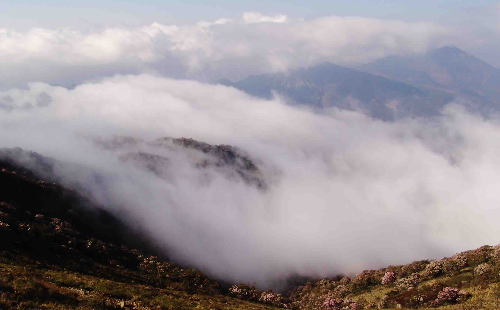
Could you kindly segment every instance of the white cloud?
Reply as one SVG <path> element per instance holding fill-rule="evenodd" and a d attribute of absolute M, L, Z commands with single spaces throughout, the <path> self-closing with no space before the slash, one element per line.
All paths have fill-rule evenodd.
<path fill-rule="evenodd" d="M 459 107 L 449 107 L 443 117 L 430 120 L 408 120 L 387 124 L 353 112 L 332 110 L 323 115 L 286 105 L 280 100 L 257 100 L 229 87 L 141 75 L 137 76 L 119 76 L 96 83 L 83 84 L 71 90 L 42 83 L 30 84 L 28 89 L 13 89 L 0 92 L 2 102 L 10 104 L 12 109 L 0 109 L 0 146 L 18 146 L 69 162 L 76 162 L 88 168 L 79 172 L 59 171 L 64 178 L 81 182 L 108 206 L 120 205 L 133 223 L 143 228 L 179 258 L 227 280 L 254 282 L 264 287 L 277 278 L 294 273 L 323 276 L 348 273 L 426 258 L 436 258 L 485 244 L 498 243 L 500 228 L 498 224 L 500 196 L 498 177 L 500 144 L 497 138 L 500 122 L 495 118 L 488 120 L 464 113 Z M 113 136 L 124 135 L 151 140 L 162 136 L 190 137 L 213 144 L 230 144 L 240 147 L 253 157 L 269 184 L 268 190 L 263 192 L 252 186 L 226 178 L 215 170 L 199 170 L 190 165 L 185 156 L 168 149 L 156 149 L 145 146 L 122 151 L 105 151 L 92 144 L 88 138 Z M 123 164 L 116 157 L 130 150 L 153 152 L 176 160 L 165 179 Z M 86 180 L 86 174 L 94 171 L 103 176 L 99 186 Z M 38 105 L 42 97 L 47 104 Z"/>
<path fill-rule="evenodd" d="M 0 85 L 14 85 L 32 81 L 43 81 L 56 84 L 73 85 L 85 80 L 114 74 L 152 72 L 172 77 L 194 78 L 200 80 L 215 80 L 222 78 L 239 79 L 251 74 L 308 66 L 325 60 L 341 64 L 353 64 L 373 60 L 387 55 L 423 52 L 437 44 L 437 40 L 448 32 L 441 27 L 428 23 L 411 23 L 355 17 L 325 17 L 308 21 L 288 20 L 283 16 L 267 17 L 254 12 L 244 14 L 241 20 L 220 19 L 213 22 L 201 22 L 191 25 L 165 25 L 157 23 L 133 29 L 115 27 L 96 32 L 82 32 L 71 28 L 49 29 L 35 28 L 25 32 L 8 29 L 0 29 Z M 274 21 L 253 24 L 249 21 Z"/>
<path fill-rule="evenodd" d="M 226 18 L 221 18 L 217 20 L 213 23 L 216 25 L 222 25 L 224 24 L 233 22 L 232 19 Z"/>
<path fill-rule="evenodd" d="M 275 23 L 286 23 L 288 19 L 288 17 L 287 16 L 282 14 L 273 16 L 268 16 L 260 14 L 262 13 L 256 12 L 245 12 L 243 15 L 243 19 L 245 23 L 249 24 L 258 23 L 264 23 L 268 22 Z"/>

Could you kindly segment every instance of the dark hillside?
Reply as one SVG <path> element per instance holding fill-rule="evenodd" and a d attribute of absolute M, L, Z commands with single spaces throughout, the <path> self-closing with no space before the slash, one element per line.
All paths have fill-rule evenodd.
<path fill-rule="evenodd" d="M 261 291 L 247 284 L 227 284 L 213 280 L 197 270 L 176 264 L 155 255 L 154 244 L 80 193 L 54 181 L 50 174 L 55 161 L 37 154 L 16 149 L 2 151 L 0 162 L 0 309 L 261 309 L 285 308 L 298 309 L 368 309 L 373 308 L 436 309 L 498 309 L 500 305 L 500 246 L 485 246 L 439 260 L 426 260 L 400 266 L 391 266 L 377 270 L 366 270 L 356 275 L 340 276 L 303 283 L 306 279 L 295 279 L 289 291 L 282 295 L 267 291 Z M 176 144 L 203 152 L 219 154 L 219 164 L 236 165 L 241 169 L 255 172 L 256 167 L 252 161 L 241 160 L 242 153 L 229 146 L 214 146 L 188 139 L 177 139 Z M 27 156 L 41 165 L 43 173 L 21 166 L 18 160 Z M 145 160 L 149 163 L 157 161 L 147 154 L 130 160 Z"/>
<path fill-rule="evenodd" d="M 35 172 L 20 166 L 11 158 L 4 156 L 0 161 L 0 309 L 114 309 L 118 308 L 141 309 L 188 309 L 195 308 L 208 309 L 214 306 L 220 309 L 265 309 L 266 306 L 246 303 L 222 295 L 219 283 L 210 279 L 195 269 L 184 268 L 151 255 L 152 249 L 147 240 L 126 226 L 115 217 L 75 191 L 56 183 L 45 180 Z M 50 171 L 50 160 L 34 153 L 27 155 L 48 162 L 45 172 Z M 3 149 L 3 154 L 11 152 Z M 139 250 L 133 247 L 141 245 Z M 23 152 L 19 149 L 12 152 Z"/>

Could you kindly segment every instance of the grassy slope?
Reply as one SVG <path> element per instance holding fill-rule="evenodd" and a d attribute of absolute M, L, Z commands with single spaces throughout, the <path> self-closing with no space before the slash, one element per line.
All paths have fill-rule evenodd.
<path fill-rule="evenodd" d="M 76 192 L 56 184 L 41 180 L 32 174 L 9 163 L 0 161 L 0 309 L 118 309 L 122 308 L 137 309 L 274 309 L 270 306 L 239 300 L 225 295 L 219 284 L 195 269 L 185 268 L 146 254 L 150 249 L 137 250 L 129 247 L 147 241 L 128 229 L 118 220 L 102 209 L 79 196 Z"/>
<path fill-rule="evenodd" d="M 329 299 L 343 300 L 339 308 L 355 304 L 357 309 L 368 308 L 378 308 L 461 309 L 500 309 L 500 245 L 494 247 L 490 246 L 484 246 L 478 249 L 459 253 L 449 258 L 433 261 L 420 261 L 405 265 L 389 267 L 377 270 L 366 270 L 351 279 L 347 277 L 332 279 L 324 279 L 317 282 L 311 282 L 292 291 L 292 297 L 302 305 L 304 309 L 325 308 L 335 309 L 335 305 L 324 308 L 324 302 Z M 448 287 L 462 291 L 462 297 L 456 296 L 449 299 L 441 298 L 439 303 L 434 303 L 442 290 Z M 386 274 L 392 272 L 394 276 L 388 283 L 382 284 L 382 279 Z"/>
<path fill-rule="evenodd" d="M 146 284 L 139 278 L 147 276 L 139 272 L 132 277 L 118 281 L 76 272 L 55 266 L 41 266 L 39 262 L 33 261 L 21 256 L 14 256 L 7 252 L 3 252 L 0 261 L 0 309 L 118 309 L 122 308 L 141 309 L 272 309 L 272 307 L 243 301 L 218 294 L 205 294 L 189 293 L 187 289 L 181 286 Z"/>
<path fill-rule="evenodd" d="M 355 302 L 358 309 L 370 307 L 378 307 L 382 304 L 389 308 L 416 308 L 425 309 L 429 306 L 437 306 L 442 309 L 500 309 L 500 246 L 492 247 L 486 246 L 437 261 L 421 261 L 401 266 L 391 266 L 377 270 L 364 271 L 352 279 L 346 278 L 325 279 L 298 287 L 283 296 L 273 295 L 244 285 L 234 286 L 228 290 L 195 269 L 185 268 L 146 254 L 132 248 L 130 240 L 145 241 L 128 230 L 117 220 L 96 206 L 89 207 L 76 193 L 57 184 L 44 181 L 7 163 L 0 162 L 0 309 L 266 309 L 276 308 L 259 302 L 262 296 L 269 296 L 268 303 L 285 305 L 290 308 L 301 309 L 338 309 L 342 307 L 353 307 Z M 431 304 L 444 287 L 456 288 L 467 292 L 467 296 L 457 300 L 450 300 L 437 305 Z M 382 285 L 381 280 L 387 272 L 394 272 L 394 280 Z M 341 306 L 325 306 L 324 302 L 330 298 L 342 301 Z M 413 282 L 409 281 L 411 277 L 419 278 Z"/>

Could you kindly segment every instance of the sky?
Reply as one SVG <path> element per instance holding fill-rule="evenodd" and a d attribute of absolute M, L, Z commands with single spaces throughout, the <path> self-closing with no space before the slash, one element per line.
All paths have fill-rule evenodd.
<path fill-rule="evenodd" d="M 147 24 L 154 22 L 183 24 L 195 22 L 201 20 L 211 20 L 223 17 L 230 18 L 247 11 L 257 11 L 266 15 L 285 14 L 291 17 L 309 19 L 327 15 L 354 16 L 412 21 L 456 21 L 472 11 L 480 11 L 499 2 L 492 0 L 484 0 L 472 1 L 466 0 L 454 1 L 444 0 L 415 2 L 411 1 L 382 0 L 324 1 L 319 0 L 305 1 L 220 1 L 155 1 L 149 0 L 139 2 L 135 1 L 15 1 L 1 1 L 2 9 L 2 21 L 3 25 L 16 27 L 20 26 L 59 27 L 61 23 L 82 26 L 118 24 L 132 25 Z"/>
<path fill-rule="evenodd" d="M 0 147 L 21 147 L 61 161 L 55 172 L 66 184 L 79 184 L 98 202 L 133 224 L 179 261 L 190 264 L 218 278 L 229 281 L 255 283 L 263 289 L 291 274 L 328 276 L 446 256 L 486 244 L 498 244 L 500 192 L 498 188 L 500 116 L 493 114 L 487 118 L 466 112 L 457 101 L 444 108 L 440 116 L 384 122 L 367 116 L 361 111 L 329 108 L 319 111 L 292 105 L 278 94 L 269 101 L 252 97 L 234 88 L 215 83 L 223 77 L 235 81 L 255 73 L 282 72 L 326 61 L 352 67 L 391 55 L 416 55 L 451 44 L 500 68 L 500 3 L 487 1 L 344 1 L 277 2 L 263 1 L 241 2 L 103 2 L 0 2 Z M 245 182 L 235 181 L 231 168 L 200 168 L 194 158 L 203 159 L 204 155 L 146 143 L 164 137 L 189 137 L 216 145 L 233 145 L 253 159 L 269 186 L 264 192 Z M 176 164 L 160 166 L 160 176 L 122 159 L 140 151 L 164 157 Z M 119 136 L 131 137 L 143 142 L 122 148 L 104 149 L 94 142 L 111 140 Z"/>
<path fill-rule="evenodd" d="M 326 61 L 345 66 L 352 67 L 387 56 L 420 54 L 447 45 L 453 45 L 499 68 L 500 60 L 497 56 L 500 46 L 500 3 L 489 1 L 369 1 L 313 1 L 303 2 L 255 1 L 249 2 L 215 1 L 144 1 L 140 3 L 129 1 L 91 1 L 79 2 L 47 1 L 1 2 L 0 47 L 0 88 L 10 85 L 22 86 L 29 82 L 43 81 L 68 87 L 105 75 L 148 72 L 170 77 L 212 82 L 225 78 L 236 81 L 252 74 L 260 74 L 310 66 Z"/>

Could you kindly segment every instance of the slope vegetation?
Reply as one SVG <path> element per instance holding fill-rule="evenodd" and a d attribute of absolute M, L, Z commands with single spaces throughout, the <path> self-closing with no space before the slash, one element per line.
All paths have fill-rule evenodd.
<path fill-rule="evenodd" d="M 1 151 L 0 162 L 0 309 L 272 309 L 277 308 L 300 309 L 368 309 L 372 308 L 445 309 L 498 309 L 500 305 L 500 246 L 485 246 L 439 260 L 425 260 L 399 266 L 391 266 L 376 270 L 366 270 L 356 275 L 340 275 L 325 279 L 294 279 L 287 291 L 277 294 L 270 290 L 262 291 L 247 284 L 226 283 L 212 279 L 196 269 L 174 263 L 157 253 L 153 242 L 77 191 L 57 182 L 49 173 L 54 160 L 18 149 Z M 237 175 L 257 187 L 265 185 L 246 175 L 256 173 L 255 165 L 238 151 L 228 146 L 214 146 L 188 139 L 176 139 L 174 145 L 213 154 L 218 160 L 201 163 L 200 169 L 207 165 L 232 165 L 241 170 Z M 161 159 L 144 154 L 132 154 L 123 160 L 133 160 L 154 170 L 154 166 L 146 165 Z M 24 156 L 32 157 L 41 168 L 37 171 L 21 166 L 17 159 Z M 123 141 L 107 144 L 107 147 L 120 147 Z"/>

